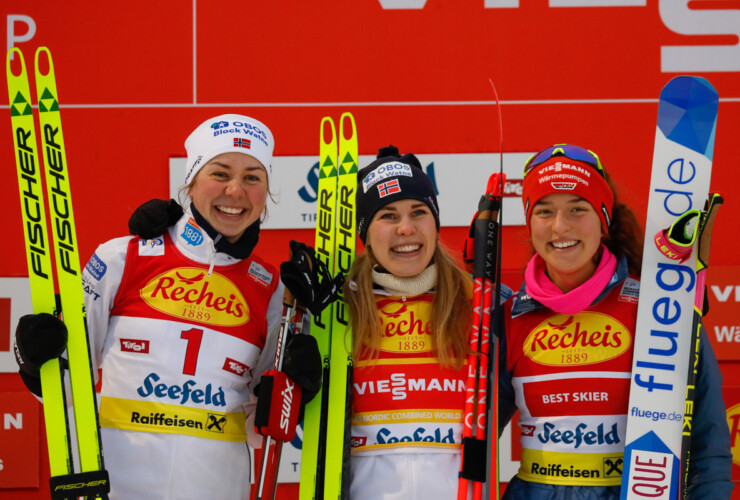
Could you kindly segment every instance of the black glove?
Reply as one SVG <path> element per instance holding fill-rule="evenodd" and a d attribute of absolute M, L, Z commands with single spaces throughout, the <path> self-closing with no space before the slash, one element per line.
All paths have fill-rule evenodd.
<path fill-rule="evenodd" d="M 316 258 L 314 248 L 297 241 L 290 241 L 291 256 L 290 260 L 280 265 L 281 280 L 298 302 L 308 308 L 312 314 L 317 315 L 330 303 L 337 299 L 344 281 L 344 276 L 340 274 L 332 278 L 325 263 Z"/>
<path fill-rule="evenodd" d="M 302 387 L 301 408 L 311 401 L 318 392 L 321 386 L 322 368 L 322 361 L 316 340 L 312 335 L 296 334 L 289 339 L 285 347 L 282 369 L 291 379 Z"/>
<path fill-rule="evenodd" d="M 27 388 L 41 398 L 40 368 L 46 361 L 60 357 L 66 348 L 67 342 L 67 329 L 63 322 L 54 315 L 45 313 L 22 316 L 16 328 L 16 346 L 14 350 L 16 361 L 19 366 L 22 379 Z"/>
<path fill-rule="evenodd" d="M 146 239 L 152 238 L 163 235 L 167 228 L 175 224 L 183 214 L 183 208 L 173 199 L 168 200 L 156 199 L 152 199 L 139 206 L 130 217 L 128 224 L 130 234 Z"/>

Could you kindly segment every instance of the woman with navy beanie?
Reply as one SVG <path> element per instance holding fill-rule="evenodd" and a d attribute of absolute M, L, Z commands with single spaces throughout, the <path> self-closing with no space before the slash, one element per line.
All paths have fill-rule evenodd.
<path fill-rule="evenodd" d="M 356 259 L 345 283 L 344 296 L 349 309 L 354 340 L 351 439 L 352 443 L 350 497 L 354 499 L 457 499 L 458 478 L 466 372 L 464 365 L 468 352 L 468 338 L 472 316 L 472 283 L 466 272 L 459 268 L 439 241 L 439 210 L 433 184 L 413 154 L 400 154 L 397 148 L 390 146 L 380 150 L 377 159 L 359 172 L 357 191 L 357 229 L 366 251 Z"/>

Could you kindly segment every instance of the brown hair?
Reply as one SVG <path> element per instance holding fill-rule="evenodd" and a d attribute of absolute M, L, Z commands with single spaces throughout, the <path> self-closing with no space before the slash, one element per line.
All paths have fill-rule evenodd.
<path fill-rule="evenodd" d="M 431 329 L 432 347 L 441 365 L 460 369 L 469 352 L 468 337 L 472 322 L 471 281 L 467 273 L 459 268 L 449 253 L 438 242 L 433 257 L 437 272 L 437 281 L 432 306 Z M 382 334 L 382 326 L 373 291 L 372 271 L 377 262 L 369 246 L 364 253 L 356 258 L 344 284 L 344 297 L 348 307 L 353 333 L 353 356 L 357 359 L 367 353 L 377 358 Z"/>
<path fill-rule="evenodd" d="M 635 214 L 630 207 L 619 201 L 615 185 L 607 173 L 606 179 L 614 195 L 614 202 L 609 230 L 603 242 L 612 254 L 624 256 L 627 260 L 630 273 L 639 276 L 641 271 L 644 240 L 644 232 Z"/>

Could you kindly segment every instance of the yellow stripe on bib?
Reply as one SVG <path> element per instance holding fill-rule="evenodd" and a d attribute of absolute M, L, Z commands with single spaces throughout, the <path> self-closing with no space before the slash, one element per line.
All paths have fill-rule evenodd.
<path fill-rule="evenodd" d="M 622 481 L 623 453 L 600 454 L 596 453 L 567 453 L 528 449 L 523 449 L 520 469 L 517 476 L 525 480 L 533 482 L 563 485 L 594 486 L 607 486 L 620 485 Z"/>
<path fill-rule="evenodd" d="M 101 426 L 105 427 L 146 432 L 188 435 L 204 438 L 231 441 L 246 441 L 245 418 L 244 412 L 221 413 L 208 410 L 167 404 L 108 397 L 102 397 L 99 415 Z"/>

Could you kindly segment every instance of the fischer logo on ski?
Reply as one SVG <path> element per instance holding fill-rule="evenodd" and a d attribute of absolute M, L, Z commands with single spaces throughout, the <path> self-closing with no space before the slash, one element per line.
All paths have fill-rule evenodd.
<path fill-rule="evenodd" d="M 349 318 L 339 289 L 339 300 L 327 306 L 320 315 L 314 315 L 311 332 L 316 338 L 324 365 L 322 388 L 317 396 L 306 406 L 301 464 L 300 499 L 340 498 L 343 489 L 342 480 L 345 442 L 349 437 L 349 399 L 346 392 L 351 389 L 352 337 L 348 328 Z M 331 117 L 325 117 L 321 120 L 319 174 L 315 246 L 317 257 L 324 263 L 331 274 L 348 274 L 354 259 L 356 244 L 355 199 L 358 153 L 356 128 L 353 116 L 349 112 L 341 115 L 338 132 Z"/>
<path fill-rule="evenodd" d="M 7 53 L 6 68 L 13 133 L 30 285 L 34 313 L 45 312 L 58 315 L 62 312 L 69 334 L 67 348 L 80 466 L 77 474 L 72 463 L 65 397 L 59 359 L 51 360 L 40 367 L 51 477 L 50 481 L 52 498 L 87 495 L 105 497 L 109 489 L 108 476 L 103 463 L 97 408 L 85 321 L 84 300 L 75 228 L 53 63 L 49 50 L 43 46 L 37 50 L 34 61 L 39 120 L 44 157 L 47 197 L 50 203 L 51 227 L 54 231 L 53 247 L 56 264 L 56 276 L 52 278 L 49 239 L 46 233 L 47 217 L 41 189 L 41 164 L 37 149 L 29 87 L 29 80 L 23 56 L 19 49 L 13 48 Z M 12 69 L 14 55 L 18 56 L 20 71 L 17 76 Z M 44 74 L 39 65 L 42 56 L 47 60 L 48 71 Z M 56 300 L 54 279 L 58 284 L 61 312 Z"/>
<path fill-rule="evenodd" d="M 316 338 L 323 364 L 322 383 L 319 391 L 314 399 L 306 405 L 304 416 L 304 426 L 301 462 L 301 474 L 299 496 L 300 500 L 323 499 L 326 440 L 326 419 L 321 417 L 328 411 L 331 325 L 334 304 L 329 304 L 320 314 L 312 315 L 311 334 Z M 317 258 L 326 265 L 330 273 L 334 271 L 334 229 L 336 214 L 337 170 L 338 147 L 335 127 L 332 118 L 326 117 L 321 120 L 320 131 L 320 151 L 315 246 Z"/>
<path fill-rule="evenodd" d="M 349 396 L 352 384 L 352 351 L 353 345 L 348 313 L 343 300 L 342 290 L 340 288 L 339 299 L 334 303 L 330 353 L 331 365 L 329 387 L 328 413 L 326 417 L 327 427 L 325 480 L 325 498 L 344 498 L 343 492 L 348 491 L 344 454 L 349 452 L 346 446 L 350 434 L 351 400 Z M 356 242 L 355 192 L 357 187 L 358 151 L 356 125 L 351 113 L 343 113 L 340 118 L 338 133 L 339 144 L 338 151 L 339 165 L 337 179 L 337 205 L 335 223 L 335 247 L 334 251 L 335 265 L 334 274 L 348 274 L 355 258 Z M 350 136 L 344 134 L 349 130 Z"/>

